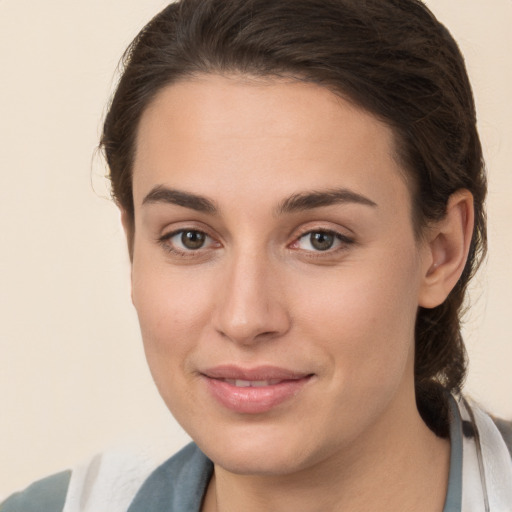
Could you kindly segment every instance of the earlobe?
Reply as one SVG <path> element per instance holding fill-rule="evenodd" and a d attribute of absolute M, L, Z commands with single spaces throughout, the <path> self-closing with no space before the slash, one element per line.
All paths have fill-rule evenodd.
<path fill-rule="evenodd" d="M 433 308 L 443 303 L 457 282 L 464 270 L 471 242 L 474 223 L 474 216 L 473 195 L 467 190 L 463 189 L 452 194 L 449 199 L 445 217 L 430 228 L 427 246 L 428 256 L 425 260 L 424 274 L 420 290 L 419 305 L 425 308 Z"/>

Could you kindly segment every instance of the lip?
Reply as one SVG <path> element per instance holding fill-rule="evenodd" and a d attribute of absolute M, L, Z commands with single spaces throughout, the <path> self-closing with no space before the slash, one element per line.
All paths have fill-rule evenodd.
<path fill-rule="evenodd" d="M 231 365 L 225 365 L 212 368 L 200 372 L 211 395 L 224 407 L 235 412 L 247 414 L 259 414 L 267 412 L 296 396 L 314 375 L 272 366 L 262 366 L 251 368 L 243 368 Z M 234 385 L 235 380 L 256 382 L 257 387 L 242 387 Z M 271 381 L 266 385 L 262 385 L 262 381 Z"/>

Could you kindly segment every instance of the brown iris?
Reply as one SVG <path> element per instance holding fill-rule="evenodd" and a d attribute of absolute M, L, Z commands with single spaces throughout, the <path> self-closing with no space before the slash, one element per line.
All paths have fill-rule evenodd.
<path fill-rule="evenodd" d="M 191 250 L 195 250 L 199 249 L 203 246 L 205 242 L 206 236 L 205 234 L 199 231 L 184 231 L 181 236 L 181 241 L 184 247 Z"/>
<path fill-rule="evenodd" d="M 320 251 L 324 251 L 330 249 L 333 245 L 335 240 L 335 236 L 333 234 L 325 232 L 315 232 L 310 234 L 310 243 L 316 250 Z"/>

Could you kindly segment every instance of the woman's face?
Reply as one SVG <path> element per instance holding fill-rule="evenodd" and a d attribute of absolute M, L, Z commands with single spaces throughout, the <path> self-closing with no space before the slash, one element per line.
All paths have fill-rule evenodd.
<path fill-rule="evenodd" d="M 226 469 L 239 473 L 285 474 L 367 446 L 416 414 L 413 389 L 414 327 L 425 272 L 427 248 L 415 240 L 411 218 L 411 197 L 394 154 L 392 131 L 376 119 L 320 86 L 290 81 L 207 76 L 167 86 L 144 113 L 139 128 L 134 169 L 135 232 L 132 273 L 133 299 L 139 318 L 149 366 L 162 397 L 179 422 L 210 458 Z"/>

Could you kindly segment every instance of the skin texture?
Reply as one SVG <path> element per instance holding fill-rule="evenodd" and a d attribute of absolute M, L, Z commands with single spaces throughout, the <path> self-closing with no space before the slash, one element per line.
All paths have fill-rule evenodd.
<path fill-rule="evenodd" d="M 277 511 L 350 510 L 442 510 L 449 466 L 449 443 L 430 433 L 417 412 L 414 394 L 414 324 L 418 305 L 431 307 L 442 302 L 457 280 L 465 261 L 472 220 L 472 197 L 465 191 L 453 195 L 445 220 L 427 230 L 420 241 L 415 238 L 411 221 L 411 196 L 394 153 L 393 132 L 381 122 L 322 87 L 293 81 L 237 77 L 203 76 L 164 88 L 144 113 L 139 127 L 134 173 L 135 230 L 132 269 L 132 296 L 139 318 L 149 366 L 164 401 L 179 422 L 216 465 L 203 510 L 273 510 Z M 269 365 L 310 376 L 295 395 L 262 413 L 245 413 L 228 409 L 212 396 L 203 374 L 211 367 L 228 364 L 247 369 Z M 317 207 L 283 208 L 295 196 L 343 189 L 343 200 Z M 312 242 L 310 232 L 334 232 L 332 248 L 320 251 Z M 182 245 L 181 232 L 204 233 L 204 243 L 191 250 Z M 207 199 L 207 203 L 189 199 L 191 194 Z"/>

